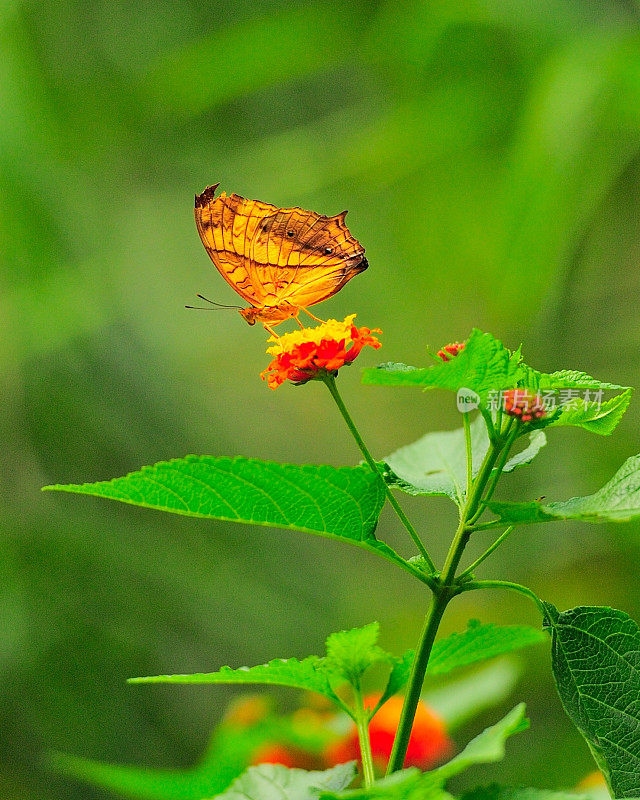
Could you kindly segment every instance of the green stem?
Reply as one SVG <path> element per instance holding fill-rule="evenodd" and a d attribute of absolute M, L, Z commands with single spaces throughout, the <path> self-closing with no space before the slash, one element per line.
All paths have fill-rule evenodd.
<path fill-rule="evenodd" d="M 510 526 L 492 543 L 482 555 L 478 558 L 466 569 L 457 576 L 460 580 L 473 573 L 475 569 L 491 555 L 510 534 L 514 530 L 515 526 Z"/>
<path fill-rule="evenodd" d="M 430 655 L 441 620 L 449 602 L 461 589 L 456 582 L 456 571 L 471 533 L 467 522 L 476 512 L 486 485 L 491 476 L 494 465 L 500 454 L 503 441 L 499 439 L 490 444 L 475 481 L 467 490 L 467 500 L 461 514 L 460 521 L 447 555 L 439 584 L 432 588 L 433 596 L 413 663 L 399 723 L 395 738 L 387 771 L 387 775 L 403 768 L 414 719 L 423 685 Z"/>
<path fill-rule="evenodd" d="M 467 474 L 466 493 L 468 494 L 473 481 L 472 448 L 470 424 L 469 417 L 469 413 L 463 413 L 463 421 L 465 440 L 466 454 Z"/>
<path fill-rule="evenodd" d="M 485 589 L 501 589 L 514 591 L 525 596 L 534 602 L 543 616 L 546 616 L 546 611 L 543 603 L 537 595 L 529 588 L 514 582 L 497 580 L 483 580 L 479 581 L 475 581 L 464 584 L 460 587 L 460 592 Z"/>
<path fill-rule="evenodd" d="M 488 483 L 488 487 L 480 505 L 469 522 L 471 526 L 482 515 L 486 507 L 486 503 L 490 500 L 494 492 L 508 458 L 512 446 L 519 433 L 517 423 L 511 431 L 512 420 L 510 420 L 505 429 L 506 440 L 500 452 L 500 455 L 496 462 Z"/>
<path fill-rule="evenodd" d="M 387 498 L 405 528 L 411 537 L 432 574 L 436 573 L 436 567 L 415 529 L 400 506 L 392 491 L 384 479 L 379 468 L 365 444 L 342 399 L 333 376 L 328 373 L 323 379 L 329 390 L 345 422 L 367 463 L 374 473 L 378 474 L 384 486 Z"/>
<path fill-rule="evenodd" d="M 441 620 L 451 596 L 448 592 L 439 591 L 433 594 L 430 607 L 426 617 L 419 644 L 414 659 L 399 723 L 393 745 L 387 770 L 388 775 L 403 768 L 414 719 L 419 701 L 429 658 Z"/>
<path fill-rule="evenodd" d="M 375 781 L 375 774 L 368 727 L 368 714 L 365 709 L 361 689 L 358 683 L 354 688 L 354 692 L 356 703 L 356 710 L 355 719 L 359 741 L 364 781 L 365 788 L 372 786 Z"/>

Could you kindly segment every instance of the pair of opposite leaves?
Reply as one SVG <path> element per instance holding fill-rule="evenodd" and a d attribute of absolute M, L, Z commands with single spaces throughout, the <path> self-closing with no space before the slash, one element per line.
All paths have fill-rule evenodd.
<path fill-rule="evenodd" d="M 239 295 L 251 305 L 247 308 L 240 308 L 240 313 L 251 326 L 260 320 L 271 333 L 271 326 L 298 315 L 300 311 L 330 297 L 338 291 L 354 276 L 368 267 L 363 247 L 349 232 L 345 224 L 346 211 L 331 217 L 298 208 L 280 208 L 261 201 L 248 200 L 235 194 L 215 196 L 217 185 L 208 187 L 195 198 L 195 221 L 203 244 L 218 271 Z"/>

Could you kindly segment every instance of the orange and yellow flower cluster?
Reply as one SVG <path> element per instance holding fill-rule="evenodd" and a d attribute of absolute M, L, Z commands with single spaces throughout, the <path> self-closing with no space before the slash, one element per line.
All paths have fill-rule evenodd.
<path fill-rule="evenodd" d="M 341 367 L 352 363 L 366 345 L 377 349 L 382 345 L 374 334 L 382 332 L 378 329 L 371 329 L 364 327 L 357 328 L 353 322 L 356 315 L 352 314 L 346 317 L 343 322 L 331 319 L 313 328 L 306 328 L 269 339 L 273 344 L 266 352 L 275 357 L 261 375 L 271 389 L 275 389 L 287 380 L 297 385 L 302 384 L 327 374 L 336 373 Z"/>

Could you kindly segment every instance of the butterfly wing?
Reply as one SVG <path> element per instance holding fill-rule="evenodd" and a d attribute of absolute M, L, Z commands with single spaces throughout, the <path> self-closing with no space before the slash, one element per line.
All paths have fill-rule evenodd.
<path fill-rule="evenodd" d="M 330 297 L 346 284 L 352 277 L 367 268 L 368 264 L 364 256 L 364 249 L 355 238 L 351 236 L 344 222 L 345 212 L 334 217 L 328 217 L 297 208 L 277 209 L 273 214 L 265 217 L 256 231 L 248 255 L 251 260 L 251 269 L 257 272 L 268 296 L 268 304 L 276 304 L 286 301 L 294 306 L 305 308 Z"/>
<path fill-rule="evenodd" d="M 305 308 L 328 298 L 337 292 L 353 277 L 367 268 L 368 263 L 364 256 L 364 248 L 350 233 L 345 223 L 346 211 L 332 217 L 321 216 L 312 212 L 306 217 L 302 216 L 295 219 L 291 228 L 295 233 L 295 244 L 289 256 L 289 269 L 293 269 L 286 286 L 281 292 L 280 299 L 285 300 L 297 307 Z"/>
<path fill-rule="evenodd" d="M 251 270 L 250 260 L 245 253 L 247 245 L 252 239 L 256 229 L 262 218 L 273 211 L 275 207 L 256 201 L 249 201 L 236 195 L 226 196 L 225 192 L 215 198 L 216 185 L 208 187 L 200 195 L 196 195 L 194 212 L 196 224 L 202 243 L 217 269 L 230 286 L 245 300 L 257 308 L 264 304 L 265 294 L 260 276 Z"/>
<path fill-rule="evenodd" d="M 214 197 L 216 186 L 212 186 L 196 197 L 195 217 L 200 236 L 207 251 L 218 270 L 239 295 L 256 307 L 272 307 L 284 302 L 299 308 L 304 308 L 332 296 L 355 275 L 367 268 L 364 250 L 357 240 L 351 236 L 344 222 L 345 212 L 331 218 L 297 208 L 280 209 L 270 204 L 245 199 L 235 194 Z"/>

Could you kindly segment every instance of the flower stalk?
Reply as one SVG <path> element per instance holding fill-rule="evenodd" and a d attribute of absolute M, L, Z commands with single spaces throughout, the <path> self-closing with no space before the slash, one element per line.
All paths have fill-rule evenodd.
<path fill-rule="evenodd" d="M 436 568 L 434 563 L 415 529 L 399 504 L 392 491 L 388 486 L 378 466 L 367 447 L 344 403 L 336 384 L 335 377 L 329 373 L 325 373 L 323 379 L 346 424 L 365 460 L 374 473 L 378 474 L 384 486 L 388 501 L 394 510 L 415 544 L 426 563 L 431 573 L 435 574 Z"/>
<path fill-rule="evenodd" d="M 364 782 L 365 787 L 368 788 L 375 782 L 375 773 L 368 726 L 369 724 L 369 715 L 365 705 L 359 681 L 354 687 L 356 706 L 354 717 L 356 725 L 360 750 Z"/>

